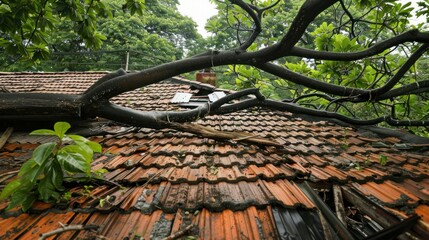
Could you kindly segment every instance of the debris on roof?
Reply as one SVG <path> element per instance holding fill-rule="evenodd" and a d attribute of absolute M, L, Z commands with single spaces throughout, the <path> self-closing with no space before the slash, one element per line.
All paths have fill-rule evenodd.
<path fill-rule="evenodd" d="M 190 98 L 191 100 L 192 94 L 186 93 L 176 93 L 172 100 L 171 99 L 171 103 L 184 103 L 189 102 Z"/>
<path fill-rule="evenodd" d="M 84 239 L 100 237 L 111 239 L 160 239 L 169 237 L 188 236 L 200 239 L 335 239 L 347 237 L 352 239 L 377 238 L 397 236 L 401 239 L 429 239 L 429 152 L 427 146 L 408 142 L 399 136 L 381 134 L 365 129 L 364 135 L 359 127 L 338 124 L 325 119 L 298 116 L 290 113 L 263 109 L 249 109 L 222 115 L 206 116 L 188 126 L 197 127 L 201 132 L 178 127 L 157 130 L 122 126 L 111 122 L 94 120 L 93 124 L 104 131 L 97 131 L 90 139 L 103 145 L 103 153 L 96 156 L 91 168 L 108 170 L 103 181 L 95 181 L 88 185 L 71 181 L 67 186 L 71 199 L 55 203 L 35 203 L 26 214 L 16 208 L 5 212 L 8 201 L 0 201 L 0 239 L 34 239 L 56 230 L 56 239 Z M 28 73 L 0 74 L 0 85 L 5 85 L 13 92 L 40 92 L 80 94 L 105 73 L 68 73 Z M 126 93 L 112 99 L 115 103 L 145 111 L 184 110 L 179 104 L 170 104 L 175 94 L 181 92 L 193 95 L 204 92 L 206 97 L 217 89 L 181 79 L 168 80 Z M 17 127 L 7 140 L 0 152 L 0 188 L 12 180 L 23 163 L 30 158 L 33 150 L 40 144 L 50 140 L 44 136 L 28 136 L 28 129 Z M 225 132 L 242 134 L 237 137 L 227 139 L 214 136 Z M 203 135 L 202 130 L 211 130 L 213 135 Z"/>
<path fill-rule="evenodd" d="M 214 102 L 227 95 L 224 92 L 220 91 L 217 91 L 213 92 L 214 93 L 208 95 L 209 98 L 211 102 Z"/>

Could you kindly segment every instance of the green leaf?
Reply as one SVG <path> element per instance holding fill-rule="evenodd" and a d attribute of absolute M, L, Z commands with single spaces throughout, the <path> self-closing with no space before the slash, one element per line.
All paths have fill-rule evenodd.
<path fill-rule="evenodd" d="M 27 161 L 22 165 L 18 174 L 18 176 L 22 176 L 28 174 L 35 166 L 39 166 L 38 165 L 34 160 L 35 159 L 30 159 Z"/>
<path fill-rule="evenodd" d="M 57 136 L 61 139 L 62 139 L 67 131 L 67 130 L 71 128 L 71 125 L 69 123 L 65 122 L 56 122 L 54 126 L 54 129 Z"/>
<path fill-rule="evenodd" d="M 35 159 L 31 159 L 29 160 L 23 164 L 18 174 L 18 176 L 20 176 L 23 182 L 29 182 L 34 183 L 42 169 L 40 165 L 37 164 L 34 160 Z"/>
<path fill-rule="evenodd" d="M 32 206 L 36 199 L 36 198 L 35 194 L 29 194 L 31 195 L 26 195 L 25 199 L 24 200 L 21 204 L 22 206 L 22 210 L 25 212 Z"/>
<path fill-rule="evenodd" d="M 23 211 L 24 211 L 28 210 L 36 199 L 36 197 L 32 192 L 32 186 L 30 185 L 21 184 L 20 188 L 12 194 L 10 198 L 10 202 L 6 210 L 9 210 L 15 207 L 15 206 L 22 205 L 22 207 Z"/>
<path fill-rule="evenodd" d="M 54 176 L 56 172 L 53 167 L 51 167 L 47 172 L 44 178 L 39 182 L 38 186 L 38 190 L 41 200 L 45 201 L 46 202 L 50 200 L 51 198 L 57 200 L 60 196 L 60 195 L 56 190 L 55 183 L 56 185 L 58 180 L 58 176 Z M 60 186 L 62 182 L 62 178 L 61 181 Z"/>
<path fill-rule="evenodd" d="M 69 134 L 67 135 L 65 135 L 74 141 L 75 142 L 83 142 L 85 143 L 90 141 L 86 138 L 79 135 Z"/>
<path fill-rule="evenodd" d="M 14 193 L 21 185 L 20 179 L 17 179 L 7 184 L 3 190 L 0 195 L 0 200 L 4 199 L 8 197 Z"/>
<path fill-rule="evenodd" d="M 86 145 L 86 144 L 81 142 L 77 142 L 77 145 L 68 145 L 62 148 L 62 150 L 67 151 L 71 153 L 77 153 L 83 156 L 88 164 L 90 164 L 92 160 L 93 152 L 91 148 Z"/>
<path fill-rule="evenodd" d="M 85 158 L 88 164 L 90 164 L 92 162 L 93 152 L 91 148 L 89 146 L 84 143 L 79 142 L 79 143 L 76 144 L 81 148 L 81 151 L 78 152 L 81 153 Z"/>
<path fill-rule="evenodd" d="M 53 160 L 52 169 L 51 180 L 54 187 L 59 191 L 64 191 L 65 188 L 63 186 L 63 177 L 64 179 L 63 171 L 61 167 L 61 166 L 57 160 L 55 160 L 54 162 Z"/>
<path fill-rule="evenodd" d="M 87 138 L 77 135 L 68 135 L 66 136 L 73 140 L 77 145 L 78 143 L 79 142 L 84 143 L 94 152 L 98 152 L 98 153 L 102 151 L 102 148 L 100 144 L 96 142 L 88 140 Z"/>
<path fill-rule="evenodd" d="M 82 172 L 83 173 L 88 173 L 90 170 L 90 166 L 86 161 L 85 157 L 82 154 L 71 151 L 66 151 L 68 150 L 63 148 L 64 149 L 59 150 L 57 156 L 58 161 L 64 170 L 65 170 L 72 173 Z"/>
<path fill-rule="evenodd" d="M 107 199 L 103 198 L 99 200 L 99 205 L 102 209 L 104 205 L 104 203 L 106 200 Z"/>
<path fill-rule="evenodd" d="M 30 135 L 46 135 L 57 136 L 57 133 L 56 135 L 55 131 L 48 129 L 37 129 L 39 130 L 35 130 L 30 133 Z"/>
<path fill-rule="evenodd" d="M 97 153 L 101 153 L 102 149 L 102 147 L 99 143 L 92 141 L 90 141 L 86 143 L 92 150 L 92 151 Z"/>
<path fill-rule="evenodd" d="M 33 153 L 32 158 L 37 164 L 41 166 L 44 162 L 51 157 L 56 146 L 56 143 L 51 142 L 40 145 L 36 148 Z"/>

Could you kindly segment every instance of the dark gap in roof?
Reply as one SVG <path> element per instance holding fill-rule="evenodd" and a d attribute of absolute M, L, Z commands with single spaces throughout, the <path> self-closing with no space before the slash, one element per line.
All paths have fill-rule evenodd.
<path fill-rule="evenodd" d="M 273 214 L 280 239 L 295 240 L 310 240 L 326 239 L 322 229 L 321 221 L 316 211 L 307 210 L 301 209 L 293 209 L 285 208 L 278 206 L 272 207 Z"/>
<path fill-rule="evenodd" d="M 346 225 L 347 229 L 355 239 L 379 238 L 382 231 L 388 231 L 387 228 L 397 225 L 401 222 L 397 217 L 386 211 L 375 203 L 372 202 L 364 196 L 359 195 L 355 192 L 343 187 L 338 187 L 339 192 L 334 191 L 335 185 L 333 186 L 313 184 L 313 189 L 321 200 L 328 206 L 330 211 L 335 214 L 339 221 Z M 401 239 L 411 239 L 403 234 L 399 236 L 402 233 L 401 230 L 395 229 L 396 233 L 390 233 Z M 343 213 L 339 213 L 341 209 L 345 209 Z M 406 231 L 406 225 L 403 229 Z"/>
<path fill-rule="evenodd" d="M 401 223 L 401 220 L 396 216 L 387 211 L 381 206 L 377 203 L 372 201 L 368 198 L 360 194 L 356 191 L 348 187 L 343 186 L 341 188 L 344 196 L 344 200 L 345 204 L 351 212 L 349 215 L 350 223 L 348 224 L 350 229 L 358 235 L 360 240 L 366 237 L 361 233 L 369 233 L 370 228 L 373 230 L 382 228 L 373 234 L 368 236 L 371 237 L 393 226 L 395 226 Z M 400 235 L 400 233 L 394 237 L 400 239 L 414 239 L 409 237 L 404 234 Z M 412 231 L 407 231 L 413 235 L 417 236 L 419 235 Z M 358 225 L 360 225 L 360 229 L 357 229 Z M 404 231 L 402 233 L 408 229 L 404 228 L 403 227 Z"/>
<path fill-rule="evenodd" d="M 380 231 L 384 229 L 377 221 L 366 214 L 359 208 L 348 201 L 343 197 L 343 201 L 346 217 L 347 227 L 352 234 L 358 239 L 364 239 L 375 234 Z M 370 206 L 367 207 L 370 208 Z"/>
<path fill-rule="evenodd" d="M 326 185 L 323 187 L 318 189 L 313 186 L 310 186 L 309 182 L 303 182 L 297 185 L 302 191 L 309 199 L 320 211 L 326 220 L 328 225 L 333 228 L 338 237 L 342 239 L 347 239 L 351 240 L 355 238 L 348 230 L 345 225 L 339 220 L 332 210 L 324 201 L 319 195 L 319 190 L 324 188 L 326 192 Z"/>

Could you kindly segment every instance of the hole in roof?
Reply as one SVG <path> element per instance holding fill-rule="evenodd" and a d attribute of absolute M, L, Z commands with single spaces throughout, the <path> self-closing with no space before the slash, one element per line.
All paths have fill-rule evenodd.
<path fill-rule="evenodd" d="M 336 185 L 336 191 L 334 185 L 313 183 L 312 188 L 340 221 L 341 217 L 346 223 L 347 230 L 357 239 L 365 239 L 376 235 L 381 231 L 385 229 L 394 226 L 400 222 L 401 220 L 391 213 L 387 212 L 375 203 L 349 188 Z M 332 228 L 330 225 L 324 227 Z"/>

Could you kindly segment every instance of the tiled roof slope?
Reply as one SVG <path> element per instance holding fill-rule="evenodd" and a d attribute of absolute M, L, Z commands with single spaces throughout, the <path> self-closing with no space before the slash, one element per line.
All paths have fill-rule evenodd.
<path fill-rule="evenodd" d="M 74 195 L 69 202 L 50 204 L 37 202 L 28 213 L 21 213 L 17 208 L 5 213 L 6 201 L 0 202 L 0 239 L 34 239 L 47 232 L 60 228 L 60 224 L 75 225 L 96 225 L 97 231 L 70 231 L 59 234 L 57 239 L 84 239 L 102 236 L 111 239 L 160 239 L 182 234 L 203 239 L 338 239 L 329 217 L 323 213 L 323 207 L 308 195 L 307 182 L 335 214 L 346 219 L 349 231 L 362 238 L 389 227 L 414 214 L 421 218 L 410 233 L 423 240 L 429 234 L 429 153 L 426 144 L 408 143 L 398 137 L 378 135 L 349 126 L 342 126 L 329 121 L 263 109 L 251 109 L 224 115 L 206 116 L 197 123 L 223 131 L 243 131 L 279 142 L 280 146 L 266 146 L 244 143 L 239 139 L 232 141 L 204 138 L 194 134 L 170 129 L 157 130 L 143 129 L 121 132 L 124 128 L 107 126 L 111 133 L 91 137 L 103 145 L 103 154 L 98 155 L 93 163 L 93 170 L 104 168 L 110 171 L 105 176 L 106 181 L 95 181 L 91 187 L 80 185 L 67 186 Z M 0 86 L 5 87 L 11 92 L 43 92 L 79 94 L 106 73 L 71 73 L 30 73 L 0 74 Z M 188 92 L 198 95 L 214 89 L 208 86 L 179 79 L 172 79 L 115 97 L 114 102 L 142 110 L 180 110 L 179 105 L 169 103 L 176 92 Z M 0 181 L 1 187 L 12 179 L 20 165 L 31 156 L 31 152 L 38 144 L 49 141 L 49 137 L 29 136 L 27 132 L 15 131 L 0 151 Z M 410 235 L 402 234 L 400 239 L 410 239 Z M 105 199 L 104 204 L 100 204 L 100 199 Z"/>

